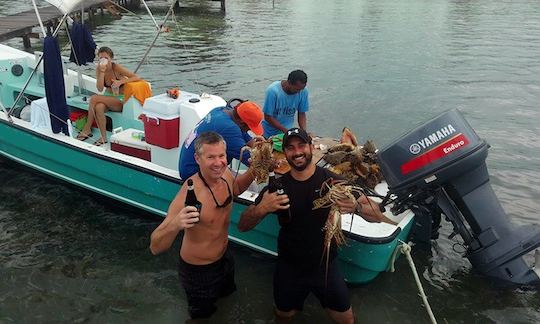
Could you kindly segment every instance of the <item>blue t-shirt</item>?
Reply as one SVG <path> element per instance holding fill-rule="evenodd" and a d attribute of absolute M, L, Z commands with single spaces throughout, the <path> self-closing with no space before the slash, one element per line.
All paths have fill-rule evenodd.
<path fill-rule="evenodd" d="M 225 111 L 226 107 L 220 107 L 212 110 L 195 126 L 182 145 L 179 163 L 179 171 L 182 179 L 186 179 L 197 172 L 199 168 L 194 156 L 195 150 L 195 140 L 198 135 L 206 131 L 213 131 L 219 133 L 225 140 L 227 148 L 226 152 L 227 156 L 227 162 L 230 163 L 233 158 L 239 159 L 241 148 L 246 145 L 251 138 L 247 133 L 242 132 L 240 128 Z M 246 150 L 242 160 L 244 164 L 248 164 L 249 154 Z"/>
<path fill-rule="evenodd" d="M 270 115 L 278 120 L 286 129 L 293 128 L 296 112 L 306 112 L 309 110 L 308 93 L 308 89 L 306 88 L 295 94 L 287 94 L 283 89 L 281 85 L 281 81 L 275 81 L 267 88 L 263 110 L 264 114 Z M 281 133 L 281 131 L 273 127 L 264 119 L 262 123 L 264 130 L 264 136 L 267 137 Z"/>

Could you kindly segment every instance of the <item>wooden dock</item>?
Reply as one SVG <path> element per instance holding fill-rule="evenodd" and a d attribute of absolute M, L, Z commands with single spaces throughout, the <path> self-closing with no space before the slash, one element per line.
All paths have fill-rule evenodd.
<path fill-rule="evenodd" d="M 22 37 L 25 48 L 31 48 L 30 38 L 39 38 L 39 33 L 33 32 L 33 28 L 40 26 L 36 16 L 35 10 L 31 9 L 23 12 L 4 17 L 0 17 L 0 43 L 12 38 Z M 52 6 L 44 7 L 38 9 L 44 26 L 52 33 L 53 29 L 57 26 L 63 15 L 56 7 Z M 109 0 L 98 1 L 90 7 L 84 9 L 91 24 L 93 24 L 94 14 L 99 9 L 102 15 L 104 8 L 108 7 Z M 114 2 L 129 8 L 139 7 L 141 3 L 140 0 L 114 0 Z M 221 11 L 225 13 L 225 0 L 209 0 L 214 1 L 221 2 Z M 80 16 L 80 12 L 72 14 L 70 16 L 78 15 Z M 176 0 L 176 6 L 179 6 L 179 0 Z M 115 14 L 113 11 L 111 14 Z"/>
<path fill-rule="evenodd" d="M 24 47 L 31 48 L 30 38 L 39 38 L 39 34 L 32 31 L 33 28 L 39 26 L 39 22 L 37 19 L 35 9 L 30 9 L 16 14 L 0 18 L 0 42 L 16 37 L 22 37 L 24 43 Z M 52 32 L 62 18 L 63 13 L 54 6 L 43 7 L 38 9 L 44 27 L 47 28 L 47 32 Z M 84 10 L 88 16 L 88 20 L 93 23 L 94 17 L 94 13 L 99 9 L 103 15 L 103 8 L 111 1 L 107 0 L 93 0 Z M 135 5 L 141 1 L 137 0 L 117 0 L 129 5 L 133 2 Z M 80 19 L 81 11 L 70 13 L 71 18 Z"/>
<path fill-rule="evenodd" d="M 32 28 L 39 25 L 34 9 L 4 17 L 0 17 L 0 42 L 16 37 L 23 37 L 32 34 Z M 40 8 L 39 11 L 45 26 L 51 26 L 61 18 L 61 14 L 56 7 L 51 6 L 44 8 Z"/>
<path fill-rule="evenodd" d="M 15 37 L 22 37 L 25 48 L 31 48 L 30 38 L 39 38 L 39 33 L 33 32 L 33 28 L 39 26 L 39 23 L 36 16 L 35 9 L 24 11 L 10 16 L 0 17 L 0 42 L 2 42 Z M 38 8 L 43 24 L 50 32 L 57 26 L 63 15 L 56 7 L 52 6 Z M 99 9 L 103 10 L 103 5 L 109 1 L 104 0 L 93 5 L 85 9 L 90 19 L 93 18 L 94 12 Z M 73 14 L 76 15 L 80 15 L 80 12 Z"/>

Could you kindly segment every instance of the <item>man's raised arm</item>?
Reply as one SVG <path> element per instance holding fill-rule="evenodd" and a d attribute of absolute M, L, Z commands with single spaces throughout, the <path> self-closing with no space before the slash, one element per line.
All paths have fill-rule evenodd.
<path fill-rule="evenodd" d="M 252 229 L 268 214 L 274 212 L 278 210 L 284 210 L 289 208 L 289 198 L 285 195 L 279 195 L 276 193 L 270 193 L 264 189 L 262 193 L 262 199 L 255 204 L 250 206 L 241 214 L 239 222 L 237 226 L 240 232 L 248 231 Z"/>

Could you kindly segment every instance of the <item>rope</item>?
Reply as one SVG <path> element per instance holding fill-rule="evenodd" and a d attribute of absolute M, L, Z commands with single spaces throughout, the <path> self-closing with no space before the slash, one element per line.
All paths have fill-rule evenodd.
<path fill-rule="evenodd" d="M 177 18 L 174 9 L 174 5 L 171 9 L 172 12 L 171 17 L 172 15 L 172 20 L 174 24 L 175 31 L 180 34 L 181 30 L 180 25 Z M 202 89 L 200 83 L 196 81 L 192 83 L 196 86 L 198 93 L 203 94 Z M 187 48 L 186 43 L 183 41 L 179 42 L 184 49 L 186 54 L 189 52 Z M 190 68 L 190 72 L 195 72 L 195 68 L 192 64 L 188 64 L 189 68 Z"/>
<path fill-rule="evenodd" d="M 49 115 L 63 123 L 69 127 L 71 123 L 67 121 L 50 112 L 50 110 L 39 104 L 34 105 L 41 109 L 48 112 Z M 71 130 L 77 134 L 78 135 L 82 133 L 82 131 L 79 131 L 75 126 L 74 128 L 72 124 Z M 99 122 L 96 117 L 97 117 L 94 110 L 94 118 L 99 127 Z M 4 110 L 4 106 L 3 106 L 0 101 L 0 110 Z M 23 98 L 27 99 L 29 101 L 33 101 L 31 100 L 23 95 Z"/>
<path fill-rule="evenodd" d="M 397 257 L 398 253 L 404 254 L 407 259 L 416 282 L 420 295 L 422 298 L 424 306 L 425 306 L 432 324 L 437 324 L 437 322 L 432 311 L 420 280 L 413 260 L 411 255 L 412 243 L 406 243 L 400 240 L 401 245 L 397 246 L 392 255 L 390 262 L 390 272 L 394 272 L 395 270 L 394 264 Z"/>
<path fill-rule="evenodd" d="M 118 4 L 113 1 L 108 1 L 110 4 L 119 8 L 125 12 L 130 14 L 134 16 L 139 19 L 142 19 L 142 17 L 140 17 L 135 13 L 124 7 Z"/>
<path fill-rule="evenodd" d="M 52 113 L 48 109 L 43 106 L 39 104 L 34 105 L 41 109 L 48 112 L 51 116 L 63 123 L 69 127 L 71 122 L 68 123 L 68 121 L 63 119 Z M 77 133 L 77 135 L 83 132 L 81 131 L 80 131 L 72 125 L 71 130 Z M 31 101 L 30 99 L 25 96 L 22 96 L 26 99 L 30 101 Z M 97 123 L 97 120 L 96 121 Z"/>

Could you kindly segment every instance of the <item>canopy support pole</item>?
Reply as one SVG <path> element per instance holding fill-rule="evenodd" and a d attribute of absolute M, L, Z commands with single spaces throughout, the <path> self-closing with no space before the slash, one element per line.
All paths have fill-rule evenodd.
<path fill-rule="evenodd" d="M 84 90 L 83 87 L 83 79 L 80 64 L 80 62 L 78 58 L 69 32 L 69 27 L 67 22 L 66 20 L 65 25 L 65 26 L 69 42 L 75 58 L 77 67 L 78 85 L 78 94 L 81 95 L 83 94 L 82 90 Z"/>
<path fill-rule="evenodd" d="M 158 28 L 155 36 L 149 47 L 147 49 L 143 57 L 139 63 L 134 71 L 135 75 L 139 69 L 142 65 L 143 63 L 146 59 L 150 51 L 154 45 L 157 39 L 161 33 L 161 27 L 165 24 L 173 10 L 175 4 L 174 1 L 169 8 L 169 9 L 165 17 L 163 22 Z"/>
<path fill-rule="evenodd" d="M 24 95 L 24 92 L 27 88 L 32 78 L 35 74 L 38 69 L 39 66 L 43 60 L 43 54 L 39 59 L 35 67 L 32 71 L 26 82 L 21 90 L 18 95 L 16 99 L 11 107 L 8 112 L 8 117 L 10 116 L 13 110 L 16 105 Z M 65 13 L 57 27 L 52 35 L 52 38 L 56 36 L 60 28 L 61 27 L 68 16 L 68 13 Z M 38 12 L 38 17 L 40 17 L 39 14 Z"/>
<path fill-rule="evenodd" d="M 46 35 L 46 32 L 41 18 L 39 14 L 39 13 L 35 0 L 32 0 L 32 2 L 34 9 L 36 13 L 37 18 L 43 34 L 45 38 Z"/>
<path fill-rule="evenodd" d="M 152 20 L 154 23 L 154 24 L 159 31 L 160 28 L 156 21 L 154 17 L 145 0 L 142 0 L 143 3 Z"/>

